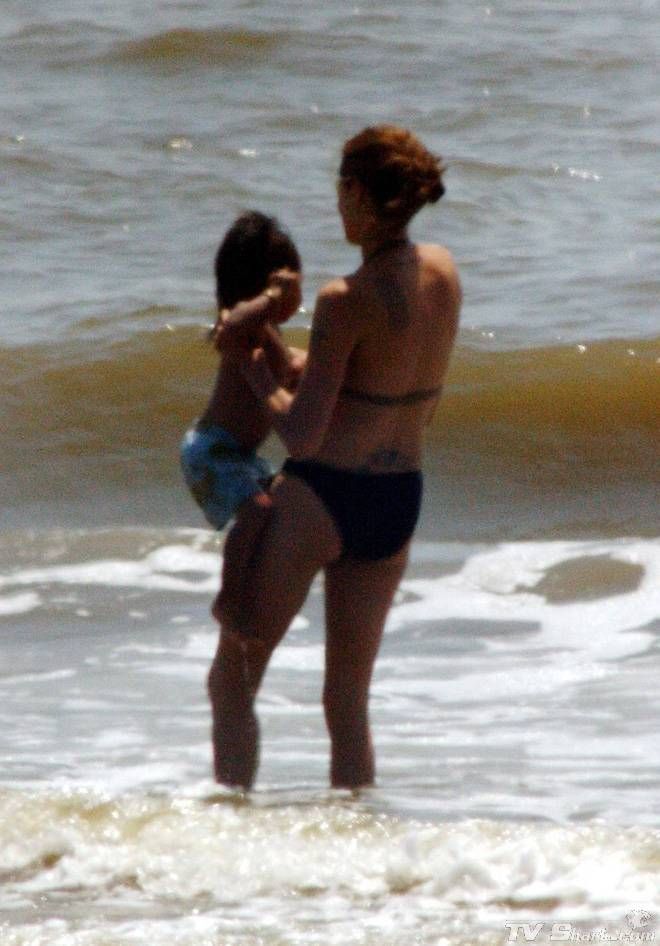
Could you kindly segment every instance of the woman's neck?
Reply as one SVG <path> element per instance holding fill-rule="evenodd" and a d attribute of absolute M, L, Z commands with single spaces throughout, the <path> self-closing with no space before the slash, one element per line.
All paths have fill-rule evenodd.
<path fill-rule="evenodd" d="M 361 248 L 364 263 L 386 252 L 391 249 L 409 244 L 409 237 L 404 229 L 392 233 L 371 237 L 367 237 L 361 244 Z"/>

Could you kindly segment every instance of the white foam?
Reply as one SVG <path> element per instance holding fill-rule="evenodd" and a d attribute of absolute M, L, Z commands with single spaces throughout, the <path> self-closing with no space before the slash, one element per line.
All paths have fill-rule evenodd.
<path fill-rule="evenodd" d="M 27 592 L 25 593 L 20 593 L 4 597 L 0 597 L 0 616 L 6 616 L 27 613 L 39 607 L 41 603 L 41 598 L 36 592 Z"/>
<path fill-rule="evenodd" d="M 595 672 L 589 661 L 595 658 L 601 662 L 635 654 L 645 649 L 653 638 L 640 629 L 655 620 L 660 612 L 660 543 L 640 540 L 619 540 L 604 542 L 534 542 L 505 544 L 481 550 L 466 560 L 459 572 L 430 579 L 408 579 L 403 586 L 419 599 L 394 606 L 388 619 L 387 631 L 398 632 L 413 622 L 461 619 L 486 622 L 515 630 L 517 624 L 538 625 L 540 633 L 526 642 L 525 647 L 545 650 L 553 646 L 585 655 L 582 671 L 590 675 Z M 561 563 L 585 557 L 610 555 L 624 562 L 643 566 L 644 573 L 636 590 L 595 600 L 553 603 L 531 590 L 548 569 Z M 488 641 L 488 646 L 495 650 L 511 647 L 507 639 Z"/>
<path fill-rule="evenodd" d="M 220 555 L 201 551 L 186 545 L 168 545 L 157 549 L 136 560 L 121 560 L 111 559 L 65 565 L 55 565 L 32 569 L 25 569 L 8 576 L 0 576 L 0 587 L 12 587 L 47 583 L 70 585 L 94 585 L 110 587 L 132 587 L 150 590 L 209 593 L 217 591 L 221 562 Z M 184 577 L 181 573 L 193 573 L 197 577 Z"/>
<path fill-rule="evenodd" d="M 323 665 L 323 655 L 324 647 L 320 644 L 295 645 L 291 643 L 287 643 L 276 650 L 272 658 L 270 666 L 274 668 L 306 672 L 312 669 L 320 669 Z"/>
<path fill-rule="evenodd" d="M 10 675 L 3 678 L 3 684 L 8 684 L 41 683 L 53 681 L 59 681 L 76 677 L 77 671 L 73 669 L 62 669 L 55 671 L 48 671 Z"/>
<path fill-rule="evenodd" d="M 645 632 L 630 633 L 655 619 L 660 612 L 660 545 L 652 541 L 626 539 L 610 541 L 576 542 L 520 542 L 470 549 L 463 545 L 414 544 L 413 563 L 461 564 L 458 571 L 430 578 L 406 578 L 401 591 L 413 593 L 417 600 L 410 601 L 399 595 L 388 617 L 387 631 L 394 634 L 412 623 L 463 619 L 488 622 L 491 626 L 514 629 L 517 624 L 537 625 L 542 632 L 525 646 L 541 648 L 556 646 L 565 651 L 589 653 L 600 662 L 640 652 L 649 643 Z M 0 587 L 10 592 L 0 599 L 0 615 L 26 612 L 43 605 L 43 585 L 122 587 L 157 592 L 178 592 L 212 596 L 218 586 L 221 558 L 216 552 L 202 549 L 199 535 L 178 533 L 178 541 L 167 543 L 137 558 L 110 559 L 23 569 L 0 578 Z M 644 568 L 644 574 L 638 588 L 630 592 L 594 600 L 558 603 L 547 600 L 533 588 L 549 568 L 583 557 L 606 555 Z M 505 634 L 501 639 L 487 641 L 492 650 L 509 647 Z M 134 620 L 144 620 L 149 612 L 139 607 L 130 610 Z M 308 619 L 299 615 L 292 628 L 301 629 L 308 627 Z M 178 614 L 172 620 L 183 622 L 187 615 Z M 583 672 L 595 673 L 584 665 Z M 90 609 L 79 608 L 81 615 Z"/>
<path fill-rule="evenodd" d="M 53 892 L 74 891 L 89 904 L 89 915 L 103 917 L 103 899 L 111 889 L 117 903 L 124 889 L 136 909 L 175 903 L 177 916 L 195 917 L 195 909 L 203 902 L 205 932 L 221 940 L 230 929 L 251 930 L 268 941 L 309 942 L 309 930 L 323 930 L 323 942 L 346 942 L 346 922 L 366 925 L 377 943 L 388 932 L 402 936 L 425 928 L 432 943 L 453 932 L 472 942 L 484 928 L 504 930 L 505 920 L 620 921 L 632 907 L 640 905 L 655 915 L 660 908 L 657 866 L 660 835 L 598 824 L 580 827 L 468 820 L 430 825 L 373 814 L 348 800 L 338 799 L 259 806 L 222 791 L 206 796 L 208 786 L 196 784 L 178 797 L 136 795 L 112 800 L 91 794 L 0 793 L 0 869 L 15 873 L 5 885 L 8 897 L 43 898 Z M 115 928 L 113 942 L 125 942 L 131 924 Z M 149 921 L 138 919 L 132 928 L 146 935 Z M 202 929 L 194 923 L 184 929 L 188 937 Z M 183 928 L 169 927 L 171 943 Z"/>

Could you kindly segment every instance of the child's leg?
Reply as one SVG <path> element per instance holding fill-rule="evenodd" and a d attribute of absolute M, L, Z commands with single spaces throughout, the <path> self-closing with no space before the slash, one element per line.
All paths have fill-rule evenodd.
<path fill-rule="evenodd" d="M 250 626 L 247 617 L 248 597 L 245 592 L 249 584 L 249 567 L 257 549 L 259 540 L 268 519 L 272 502 L 271 497 L 267 493 L 259 492 L 243 503 L 238 510 L 235 522 L 228 535 L 224 545 L 221 589 L 212 606 L 212 614 L 217 621 L 230 627 Z"/>

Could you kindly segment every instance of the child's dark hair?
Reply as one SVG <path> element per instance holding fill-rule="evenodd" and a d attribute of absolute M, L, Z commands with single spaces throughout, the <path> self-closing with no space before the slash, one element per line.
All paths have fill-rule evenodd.
<path fill-rule="evenodd" d="M 240 301 L 255 297 L 266 287 L 269 275 L 275 270 L 288 268 L 296 272 L 301 272 L 301 261 L 296 247 L 291 238 L 283 229 L 276 218 L 254 211 L 248 211 L 237 218 L 225 235 L 215 257 L 216 298 L 220 308 L 230 308 Z"/>

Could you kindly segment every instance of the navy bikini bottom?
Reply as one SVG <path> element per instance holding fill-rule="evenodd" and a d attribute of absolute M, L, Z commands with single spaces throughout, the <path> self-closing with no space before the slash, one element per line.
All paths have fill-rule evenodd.
<path fill-rule="evenodd" d="M 310 460 L 297 460 L 288 458 L 282 471 L 296 476 L 308 485 L 322 502 L 333 519 L 342 542 L 342 557 L 375 561 L 387 558 L 400 551 L 412 536 L 419 516 L 423 485 L 421 471 L 411 471 L 387 473 L 373 473 L 348 470 Z"/>

